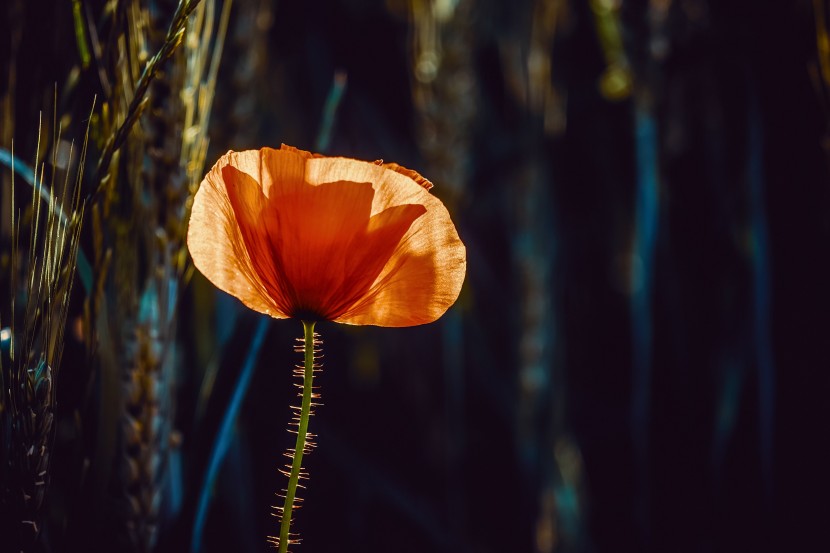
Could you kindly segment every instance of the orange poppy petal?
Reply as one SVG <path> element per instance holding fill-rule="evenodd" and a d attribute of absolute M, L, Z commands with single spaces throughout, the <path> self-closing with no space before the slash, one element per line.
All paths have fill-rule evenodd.
<path fill-rule="evenodd" d="M 440 204 L 436 207 L 428 207 L 425 215 L 414 222 L 364 299 L 355 305 L 336 321 L 351 324 L 368 324 L 395 327 L 425 324 L 438 319 L 457 300 L 466 272 L 466 250 L 461 242 L 445 208 Z"/>
<path fill-rule="evenodd" d="M 393 206 L 369 219 L 365 230 L 355 235 L 347 246 L 348 256 L 344 272 L 344 285 L 332 293 L 329 299 L 332 309 L 327 318 L 336 319 L 340 317 L 366 296 L 394 253 L 403 236 L 407 233 L 413 223 L 426 212 L 423 205 L 409 205 Z"/>
<path fill-rule="evenodd" d="M 229 201 L 235 217 L 246 253 L 255 274 L 260 284 L 279 311 L 290 315 L 294 301 L 284 268 L 276 253 L 278 246 L 274 244 L 274 237 L 280 235 L 274 228 L 278 222 L 276 213 L 257 182 L 253 178 L 231 166 L 225 166 L 221 172 L 225 184 Z"/>
<path fill-rule="evenodd" d="M 332 292 L 344 286 L 345 267 L 349 253 L 348 245 L 351 237 L 359 233 L 365 228 L 370 216 L 373 192 L 369 183 L 332 182 L 316 186 L 307 186 L 297 193 L 282 194 L 275 189 L 270 199 L 275 215 L 275 225 L 270 229 L 279 263 L 285 269 L 287 282 L 293 294 L 293 309 L 306 315 L 315 314 L 322 318 L 331 318 L 332 307 L 329 301 Z"/>
<path fill-rule="evenodd" d="M 402 174 L 410 178 L 426 190 L 430 190 L 433 186 L 432 182 L 427 179 L 414 170 L 408 169 L 396 163 L 385 163 L 383 167 Z"/>
<path fill-rule="evenodd" d="M 284 144 L 281 144 L 280 149 L 282 151 L 286 151 L 294 153 L 306 159 L 326 157 L 321 154 L 315 153 Z"/>
<path fill-rule="evenodd" d="M 290 148 L 277 150 L 270 148 L 263 148 L 258 151 L 260 162 L 261 172 L 257 174 L 249 173 L 260 184 L 265 195 L 270 198 L 272 194 L 272 188 L 277 194 L 284 195 L 302 190 L 304 186 L 304 177 L 306 161 L 302 151 Z M 239 167 L 245 172 L 245 168 Z"/>
<path fill-rule="evenodd" d="M 407 175 L 371 163 L 342 158 L 322 158 L 308 160 L 305 178 L 310 183 L 321 183 L 336 178 L 359 182 L 373 182 L 374 193 L 372 213 L 376 215 L 391 207 L 410 204 L 424 206 L 425 212 L 413 221 L 365 296 L 334 320 L 341 323 L 387 326 L 410 326 L 432 322 L 441 316 L 457 299 L 466 271 L 466 251 L 445 207 L 423 187 Z"/>
<path fill-rule="evenodd" d="M 317 317 L 324 319 L 335 319 L 366 293 L 412 222 L 424 212 L 422 206 L 413 206 L 414 209 L 395 209 L 375 217 L 370 217 L 374 192 L 371 184 L 339 181 L 308 186 L 299 193 L 283 195 L 275 189 L 269 199 L 272 211 L 267 220 L 274 225 L 268 228 L 274 255 L 274 264 L 283 267 L 285 275 L 284 288 L 291 291 L 291 312 L 296 316 Z"/>
<path fill-rule="evenodd" d="M 252 179 L 246 182 L 234 181 L 226 182 L 222 171 L 231 164 L 253 171 L 259 166 L 257 152 L 229 152 L 218 161 L 206 176 L 195 196 L 188 229 L 187 243 L 195 265 L 214 285 L 239 299 L 249 308 L 276 318 L 285 318 L 289 316 L 275 304 L 254 267 L 244 241 L 237 218 L 228 195 L 228 187 L 239 188 L 254 186 L 257 182 Z"/>

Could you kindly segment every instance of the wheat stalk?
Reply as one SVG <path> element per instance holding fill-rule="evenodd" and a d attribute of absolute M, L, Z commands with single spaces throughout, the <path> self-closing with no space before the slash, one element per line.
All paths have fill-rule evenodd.
<path fill-rule="evenodd" d="M 168 15 L 140 0 L 121 3 L 121 15 L 114 13 L 116 39 L 111 39 L 108 109 L 102 115 L 102 134 L 107 137 L 98 169 L 94 213 L 96 225 L 96 266 L 109 266 L 106 284 L 99 284 L 95 302 L 95 320 L 119 331 L 102 333 L 104 371 L 117 376 L 121 389 L 107 391 L 120 397 L 113 416 L 118 418 L 115 474 L 107 486 L 117 507 L 113 512 L 119 549 L 143 553 L 155 550 L 159 529 L 167 516 L 168 462 L 174 437 L 174 375 L 175 317 L 179 283 L 185 264 L 186 213 L 206 156 L 208 121 L 230 3 L 226 2 L 217 31 L 214 2 L 179 2 L 167 34 L 155 32 Z M 153 48 L 158 50 L 139 74 L 138 70 Z"/>
<path fill-rule="evenodd" d="M 0 367 L 5 385 L 2 393 L 6 395 L 10 453 L 8 461 L 9 475 L 6 481 L 3 502 L 11 518 L 5 522 L 16 526 L 14 536 L 16 550 L 23 551 L 33 547 L 41 531 L 42 510 L 50 481 L 50 459 L 54 432 L 55 388 L 63 346 L 63 336 L 73 281 L 84 209 L 79 195 L 87 149 L 86 138 L 82 147 L 74 180 L 69 178 L 75 153 L 74 144 L 70 144 L 64 170 L 58 158 L 61 142 L 56 110 L 55 117 L 48 205 L 43 207 L 46 164 L 39 160 L 42 122 L 39 127 L 35 169 L 35 187 L 26 220 L 29 231 L 28 244 L 21 246 L 22 211 L 15 198 L 13 162 L 11 186 L 12 236 L 11 275 L 11 324 L 9 342 L 9 360 Z M 58 173 L 66 170 L 58 193 Z M 24 305 L 17 306 L 15 299 L 20 296 Z M 60 217 L 67 210 L 68 217 Z"/>
<path fill-rule="evenodd" d="M 91 197 L 95 198 L 101 193 L 110 170 L 110 165 L 114 155 L 122 146 L 147 105 L 146 95 L 150 85 L 163 65 L 174 53 L 181 43 L 185 33 L 188 17 L 200 5 L 201 0 L 180 0 L 172 19 L 169 29 L 160 49 L 148 60 L 136 84 L 123 121 L 105 143 L 92 181 L 98 184 Z"/>

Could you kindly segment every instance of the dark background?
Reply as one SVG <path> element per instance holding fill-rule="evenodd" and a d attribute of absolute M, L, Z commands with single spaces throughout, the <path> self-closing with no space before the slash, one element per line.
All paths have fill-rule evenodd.
<path fill-rule="evenodd" d="M 209 166 L 225 151 L 287 144 L 314 151 L 321 126 L 332 123 L 328 154 L 398 162 L 429 177 L 452 214 L 468 253 L 468 275 L 458 303 L 437 323 L 408 330 L 319 324 L 325 351 L 321 407 L 310 422 L 319 447 L 304 462 L 312 475 L 295 522 L 305 552 L 591 552 L 828 551 L 830 378 L 830 182 L 827 159 L 828 90 L 819 73 L 814 4 L 808 1 L 588 0 L 449 1 L 353 0 L 302 2 L 235 0 L 211 118 Z M 160 518 L 157 551 L 186 551 L 209 452 L 260 317 L 211 287 L 196 273 L 183 292 L 178 311 L 176 409 L 183 502 Z M 294 437 L 285 431 L 294 397 L 292 343 L 303 332 L 298 321 L 272 321 L 215 488 L 205 531 L 203 551 L 261 551 L 278 524 L 268 511 L 285 479 L 277 471 Z M 25 157 L 34 151 L 36 115 L 77 61 L 69 2 L 8 0 L 2 29 L 23 32 L 17 60 L 15 150 Z M 65 447 L 55 456 L 51 495 L 59 505 L 83 505 L 76 513 L 52 507 L 39 547 L 44 551 L 122 551 L 119 520 L 72 486 L 85 451 Z M 68 336 L 58 393 L 66 415 L 78 395 L 60 395 L 88 357 Z M 323 113 L 336 71 L 349 80 L 334 119 L 326 123 Z M 212 396 L 198 403 L 206 364 L 218 366 Z M 446 18 L 415 17 L 419 6 L 449 6 Z M 432 24 L 439 49 L 426 48 L 418 32 Z M 89 105 L 83 86 L 63 106 Z M 82 420 L 96 416 L 88 405 L 78 411 Z M 611 71 L 619 87 L 601 87 Z M 421 65 L 439 53 L 433 72 Z M 57 443 L 74 440 L 70 430 Z"/>

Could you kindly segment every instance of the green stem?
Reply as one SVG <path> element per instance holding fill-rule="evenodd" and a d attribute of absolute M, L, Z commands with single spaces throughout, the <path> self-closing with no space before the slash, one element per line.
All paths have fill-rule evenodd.
<path fill-rule="evenodd" d="M 301 410 L 293 459 L 282 514 L 279 539 L 279 553 L 286 553 L 289 543 L 289 535 L 293 506 L 302 463 L 303 453 L 306 446 L 306 440 L 312 396 L 312 384 L 314 368 L 314 331 L 315 321 L 302 321 L 304 329 L 304 366 Z"/>

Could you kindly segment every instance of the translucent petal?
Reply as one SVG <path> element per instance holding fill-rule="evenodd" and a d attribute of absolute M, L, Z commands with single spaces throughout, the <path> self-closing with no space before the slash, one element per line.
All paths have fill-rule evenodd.
<path fill-rule="evenodd" d="M 394 164 L 383 165 L 344 158 L 328 158 L 283 145 L 280 150 L 267 149 L 226 154 L 209 173 L 195 199 L 187 242 L 197 267 L 217 286 L 232 294 L 253 309 L 278 317 L 320 318 L 351 324 L 370 324 L 384 326 L 409 326 L 431 322 L 441 316 L 457 298 L 466 272 L 466 253 L 444 205 L 427 191 L 432 184 L 417 173 Z"/>
<path fill-rule="evenodd" d="M 248 152 L 236 153 L 230 152 L 221 158 L 206 176 L 195 197 L 188 230 L 187 243 L 195 265 L 214 285 L 239 299 L 249 308 L 278 318 L 285 318 L 290 316 L 276 305 L 255 268 L 244 242 L 237 216 L 229 199 L 228 188 L 245 193 L 259 188 L 254 179 L 235 180 L 232 173 L 223 174 L 225 168 L 233 164 L 253 172 L 258 166 L 258 152 Z M 245 217 L 250 220 L 256 220 L 254 213 Z"/>
<path fill-rule="evenodd" d="M 308 161 L 305 178 L 310 184 L 325 182 L 336 176 L 355 182 L 372 182 L 375 192 L 371 214 L 376 215 L 391 207 L 406 205 L 421 205 L 425 211 L 415 220 L 396 246 L 392 254 L 364 296 L 334 321 L 352 324 L 367 324 L 383 326 L 410 326 L 432 322 L 441 316 L 457 299 L 466 274 L 466 251 L 444 205 L 423 187 L 405 174 L 371 163 L 342 158 L 319 158 Z"/>

